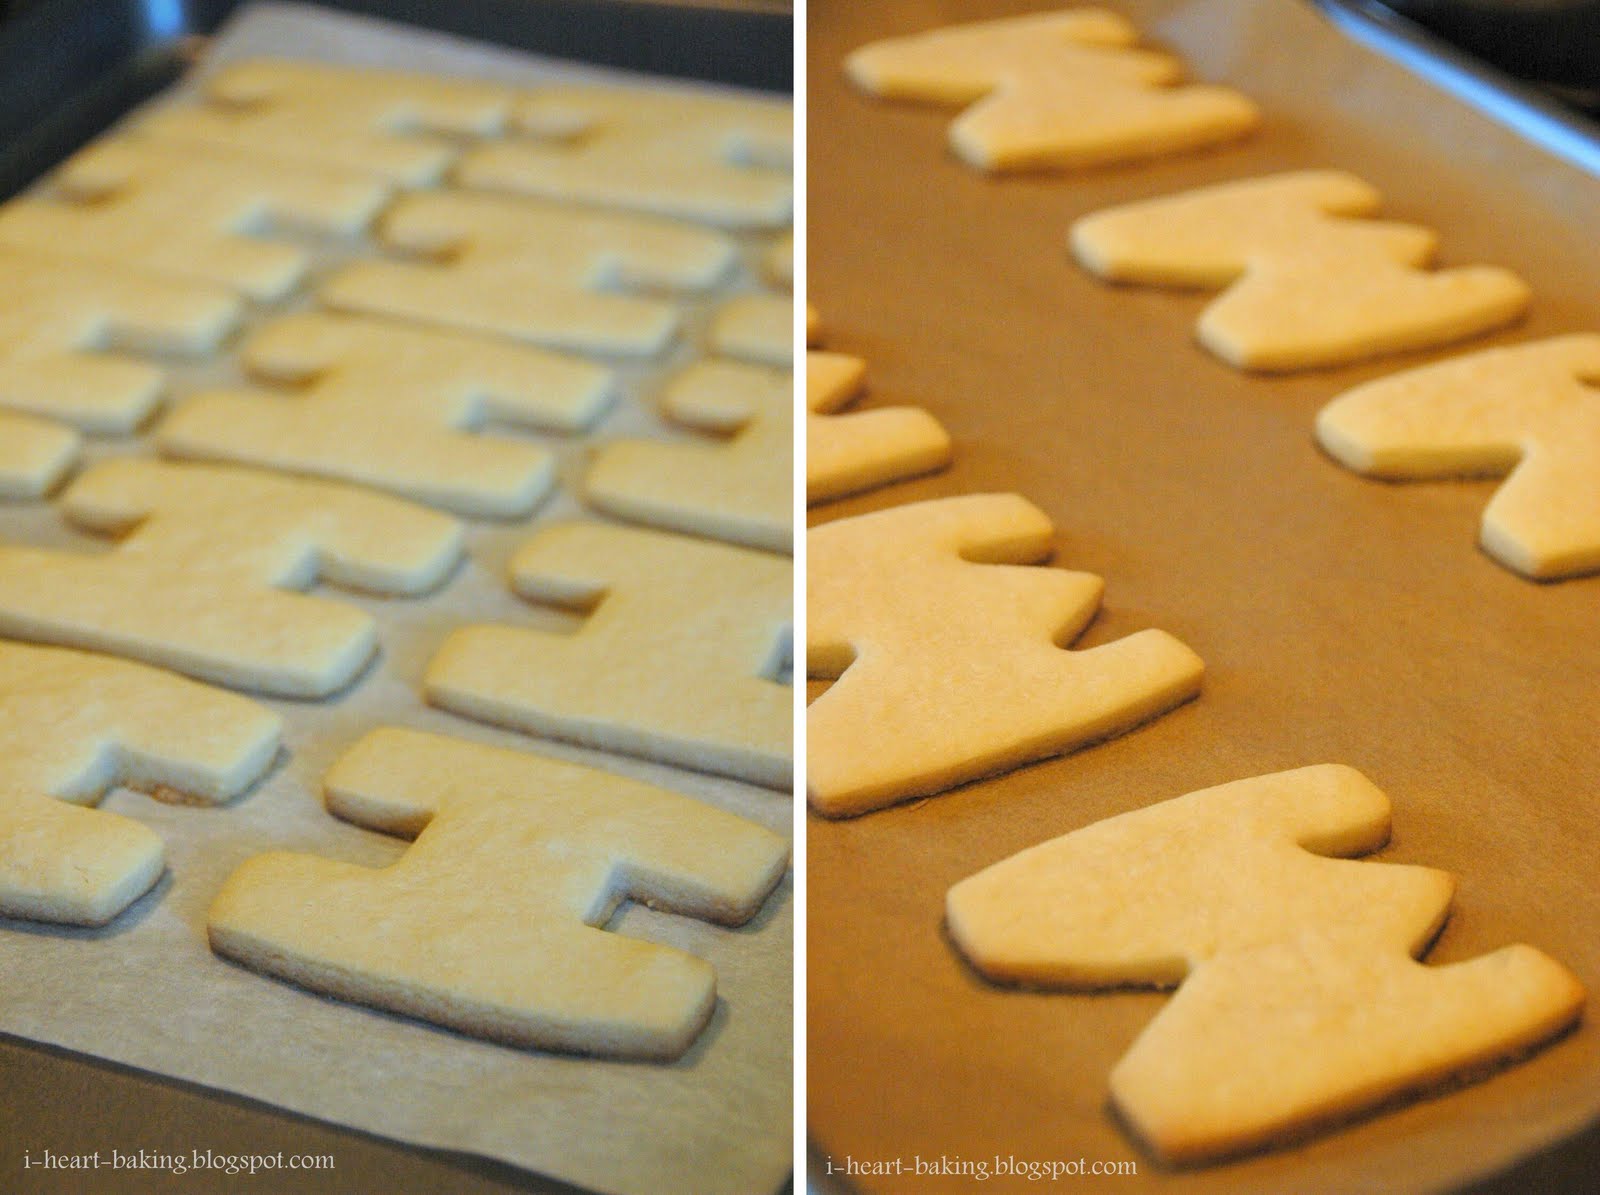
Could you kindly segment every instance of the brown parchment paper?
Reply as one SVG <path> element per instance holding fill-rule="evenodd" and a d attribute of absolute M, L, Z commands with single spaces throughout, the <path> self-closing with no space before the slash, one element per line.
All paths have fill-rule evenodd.
<path fill-rule="evenodd" d="M 682 299 L 686 337 L 670 356 L 620 367 L 621 397 L 611 412 L 586 436 L 532 436 L 558 453 L 558 494 L 528 520 L 469 523 L 467 560 L 443 589 L 421 600 L 364 599 L 327 586 L 323 592 L 368 609 L 379 621 L 380 657 L 348 692 L 322 702 L 266 701 L 284 715 L 286 756 L 265 783 L 229 807 L 184 809 L 116 789 L 103 806 L 149 824 L 168 844 L 168 873 L 155 890 L 104 930 L 77 930 L 0 920 L 0 1032 L 82 1052 L 414 1144 L 491 1157 L 585 1189 L 634 1195 L 768 1192 L 778 1189 L 792 1165 L 792 884 L 786 879 L 753 921 L 735 930 L 626 905 L 609 928 L 689 950 L 716 967 L 720 998 L 710 1026 L 685 1057 L 672 1064 L 621 1063 L 507 1048 L 399 1017 L 307 993 L 212 956 L 205 940 L 205 910 L 228 873 L 264 849 L 292 849 L 377 867 L 398 858 L 407 844 L 336 820 L 321 808 L 321 777 L 340 753 L 375 725 L 406 725 L 579 761 L 690 794 L 788 834 L 793 814 L 789 795 L 688 771 L 501 731 L 425 707 L 419 692 L 425 666 L 449 630 L 465 622 L 489 621 L 555 630 L 577 627 L 575 618 L 517 601 L 504 584 L 506 558 L 539 526 L 584 513 L 573 495 L 594 444 L 618 436 L 676 436 L 656 415 L 655 394 L 662 381 L 698 353 L 710 307 L 733 292 L 752 289 L 770 237 L 743 238 L 746 262 L 718 295 Z M 299 6 L 263 4 L 242 11 L 210 48 L 200 67 L 266 54 L 424 70 L 525 84 L 556 78 L 616 81 L 626 76 Z M 0 538 L 96 551 L 104 542 L 71 531 L 47 502 L 0 506 Z M 235 362 L 227 355 L 194 366 L 170 361 L 175 399 L 204 386 L 241 385 Z M 316 243 L 316 275 L 373 245 Z M 153 451 L 147 438 L 91 442 L 89 457 Z M 249 1181 L 262 1191 L 295 1189 L 292 1177 L 259 1173 Z M 281 308 L 255 310 L 249 321 L 310 304 L 304 293 Z M 133 1152 L 141 1142 L 109 1141 L 105 1145 Z"/>
<path fill-rule="evenodd" d="M 913 1174 L 914 1162 L 1135 1161 L 1138 1176 L 1062 1178 L 1058 1186 L 1183 1193 L 1436 1191 L 1453 1188 L 1579 1131 L 1600 1113 L 1600 1035 L 1588 1024 L 1527 1062 L 1465 1089 L 1405 1105 L 1299 1146 L 1193 1172 L 1163 1170 L 1118 1129 L 1107 1109 L 1107 1073 L 1168 997 L 1158 993 L 1044 994 L 990 987 L 960 962 L 942 928 L 943 895 L 952 883 L 1027 846 L 1103 818 L 1216 783 L 1327 760 L 1358 766 L 1393 798 L 1394 841 L 1375 858 L 1447 868 L 1461 879 L 1452 917 L 1429 959 L 1453 962 L 1520 940 L 1549 952 L 1600 992 L 1600 653 L 1600 577 L 1539 586 L 1508 573 L 1475 548 L 1477 522 L 1493 483 L 1374 484 L 1329 463 L 1311 440 L 1315 411 L 1347 387 L 1460 349 L 1281 379 L 1246 376 L 1218 363 L 1191 342 L 1203 296 L 1100 285 L 1072 263 L 1063 240 L 1073 218 L 1112 203 L 1295 167 L 1352 168 L 1386 193 L 1386 214 L 1438 228 L 1444 264 L 1495 263 L 1518 269 L 1537 292 L 1529 319 L 1479 347 L 1597 327 L 1600 184 L 1342 37 L 1303 3 L 1201 0 L 1112 4 L 1187 59 L 1195 76 L 1236 84 L 1264 105 L 1265 129 L 1242 146 L 1120 170 L 994 180 L 958 164 L 944 148 L 950 111 L 870 100 L 848 88 L 839 67 L 847 51 L 872 39 L 1030 7 L 973 0 L 814 1 L 809 17 L 809 298 L 825 318 L 827 346 L 867 358 L 870 404 L 926 406 L 954 435 L 955 464 L 942 474 L 812 510 L 816 522 L 930 497 L 1015 490 L 1046 510 L 1058 526 L 1056 563 L 1104 576 L 1107 603 L 1080 647 L 1156 626 L 1179 636 L 1207 661 L 1200 699 L 1112 743 L 854 821 L 808 820 L 808 1099 L 819 1189 L 846 1189 L 826 1166 L 903 1164 L 904 1175 L 852 1179 L 864 1191 L 968 1190 L 975 1180 Z M 991 1177 L 981 1190 L 1036 1189 L 1051 1184 Z"/>

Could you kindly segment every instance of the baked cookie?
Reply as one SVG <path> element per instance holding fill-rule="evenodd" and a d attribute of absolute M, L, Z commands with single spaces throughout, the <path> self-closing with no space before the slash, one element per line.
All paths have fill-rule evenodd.
<path fill-rule="evenodd" d="M 1351 861 L 1389 839 L 1389 800 L 1357 771 L 1331 764 L 1239 781 L 1111 818 L 1022 852 L 954 886 L 946 903 L 953 941 L 984 976 L 1000 981 L 1080 990 L 1127 985 L 1183 985 L 1111 1072 L 1112 1099 L 1120 1116 L 1164 1161 L 1199 1163 L 1275 1143 L 1450 1079 L 1467 1078 L 1561 1032 L 1579 1017 L 1585 992 L 1569 971 L 1531 947 L 1518 945 L 1454 965 L 1431 967 L 1417 963 L 1446 919 L 1455 884 L 1448 874 L 1428 868 Z"/>
<path fill-rule="evenodd" d="M 576 432 L 594 422 L 615 395 L 610 371 L 591 363 L 501 341 L 328 313 L 302 313 L 274 320 L 253 333 L 239 349 L 240 362 L 256 377 L 299 388 L 292 394 L 209 392 L 187 399 L 164 420 L 157 433 L 161 451 L 176 457 L 231 461 L 365 484 L 471 517 L 517 517 L 529 514 L 554 484 L 554 454 L 536 443 L 476 434 L 487 421 Z"/>
<path fill-rule="evenodd" d="M 251 787 L 270 767 L 279 749 L 281 719 L 256 703 L 153 668 L 77 651 L 0 642 L 0 915 L 56 923 L 103 926 L 156 883 L 165 865 L 161 838 L 136 820 L 90 808 L 108 789 L 120 785 L 149 791 L 160 799 L 207 805 L 230 800 Z"/>
<path fill-rule="evenodd" d="M 761 292 L 738 295 L 724 302 L 712 315 L 707 338 L 710 350 L 714 353 L 748 363 L 787 368 L 793 363 L 794 305 L 791 297 Z"/>
<path fill-rule="evenodd" d="M 1199 342 L 1221 359 L 1243 370 L 1286 371 L 1320 368 L 1411 349 L 1429 348 L 1474 336 L 1518 319 L 1530 301 L 1530 290 L 1514 273 L 1493 266 L 1430 271 L 1424 268 L 1434 257 L 1436 234 L 1422 227 L 1371 220 L 1382 202 L 1378 193 L 1360 179 L 1340 171 L 1297 172 L 1223 184 L 1110 209 L 1081 218 L 1071 229 L 1071 245 L 1081 264 L 1100 277 L 1115 282 L 1225 290 L 1204 310 L 1198 325 Z"/>
<path fill-rule="evenodd" d="M 79 436 L 68 427 L 48 420 L 0 412 L 0 499 L 22 499 L 38 497 L 52 490 L 78 460 L 80 444 Z"/>
<path fill-rule="evenodd" d="M 275 852 L 248 860 L 224 883 L 207 916 L 212 949 L 249 967 L 305 987 L 511 1044 L 626 1058 L 672 1059 L 688 1048 L 710 1017 L 716 1001 L 716 977 L 708 963 L 679 950 L 607 932 L 603 928 L 624 899 L 726 925 L 741 925 L 756 913 L 784 874 L 788 851 L 784 839 L 751 822 L 663 789 L 574 764 L 396 727 L 370 732 L 337 761 L 325 780 L 328 807 L 348 821 L 417 840 L 391 867 L 371 869 L 309 855 Z"/>
<path fill-rule="evenodd" d="M 661 413 L 673 423 L 703 434 L 702 441 L 622 440 L 600 446 L 583 482 L 585 500 L 597 509 L 625 519 L 778 552 L 791 552 L 793 428 L 791 379 L 789 373 L 725 361 L 700 360 L 669 380 L 660 398 Z"/>
<path fill-rule="evenodd" d="M 228 686 L 291 697 L 324 697 L 350 683 L 377 647 L 374 619 L 352 604 L 294 592 L 321 578 L 352 589 L 392 595 L 419 595 L 439 585 L 461 558 L 462 526 L 447 516 L 357 488 L 220 466 L 178 464 L 125 456 L 102 461 L 80 474 L 59 499 L 64 516 L 85 530 L 122 537 L 114 549 L 100 554 L 0 544 L 0 635 L 122 654 Z"/>
<path fill-rule="evenodd" d="M 1511 570 L 1539 580 L 1568 577 L 1600 571 L 1600 390 L 1600 334 L 1579 334 L 1482 352 L 1386 377 L 1345 393 L 1322 410 L 1315 425 L 1318 442 L 1336 460 L 1359 473 L 1392 481 L 1483 476 L 1507 477 L 1484 512 L 1480 539 L 1486 551 Z"/>
<path fill-rule="evenodd" d="M 574 522 L 544 527 L 511 559 L 511 588 L 526 599 L 584 613 L 584 624 L 573 634 L 507 626 L 468 626 L 452 632 L 428 667 L 424 684 L 429 703 L 465 716 L 524 731 L 783 788 L 792 782 L 792 688 L 775 680 L 790 653 L 791 563 L 783 557 L 673 535 L 593 522 Z"/>
<path fill-rule="evenodd" d="M 1261 119 L 1254 103 L 1225 86 L 1182 85 L 1183 65 L 1171 56 L 1137 48 L 1138 31 L 1110 11 L 1085 8 L 966 24 L 875 42 L 847 57 L 845 70 L 857 87 L 880 97 L 969 106 L 950 128 L 950 146 L 967 164 L 990 172 L 1098 166 L 1166 155 L 1235 140 L 1253 130 Z"/>
<path fill-rule="evenodd" d="M 808 532 L 807 664 L 810 676 L 837 679 L 808 709 L 808 787 L 812 808 L 828 817 L 860 814 L 1107 739 L 1169 710 L 1198 693 L 1204 665 L 1194 653 L 1167 633 L 1150 629 L 1083 652 L 1062 649 L 1088 625 L 1099 605 L 1103 584 L 1091 574 L 1014 566 L 1040 563 L 1050 554 L 1052 527 L 1045 514 L 1016 494 L 980 494 L 915 503 L 821 525 Z"/>
<path fill-rule="evenodd" d="M 934 417 L 917 407 L 888 407 L 850 413 L 839 413 L 864 390 L 865 361 L 845 354 L 812 350 L 807 353 L 806 479 L 808 504 L 820 503 L 935 471 L 950 463 L 952 452 L 950 436 Z"/>

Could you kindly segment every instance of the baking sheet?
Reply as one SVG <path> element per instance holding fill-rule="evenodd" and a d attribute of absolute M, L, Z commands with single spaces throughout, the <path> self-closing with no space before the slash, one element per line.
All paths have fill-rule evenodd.
<path fill-rule="evenodd" d="M 323 703 L 265 702 L 285 715 L 287 757 L 265 783 L 229 808 L 171 807 L 119 789 L 103 805 L 149 824 L 167 842 L 169 872 L 155 890 L 105 930 L 74 930 L 0 920 L 0 1030 L 264 1101 L 342 1125 L 422 1145 L 483 1155 L 603 1192 L 744 1192 L 777 1190 L 792 1165 L 792 894 L 786 879 L 750 925 L 729 929 L 628 905 L 610 928 L 691 951 L 716 967 L 720 997 L 711 1025 L 683 1059 L 668 1065 L 600 1061 L 505 1048 L 387 1014 L 314 996 L 211 956 L 203 932 L 207 905 L 227 875 L 251 854 L 282 847 L 379 867 L 401 855 L 406 843 L 339 822 L 320 807 L 320 778 L 339 753 L 375 725 L 408 725 L 583 762 L 690 794 L 787 834 L 793 810 L 788 796 L 732 781 L 500 731 L 424 707 L 419 686 L 427 662 L 450 628 L 472 620 L 569 629 L 577 619 L 519 602 L 502 582 L 507 557 L 538 525 L 581 512 L 571 496 L 592 442 L 618 436 L 675 434 L 654 415 L 653 388 L 694 352 L 683 346 L 668 360 L 621 367 L 624 395 L 586 439 L 532 435 L 559 452 L 560 491 L 531 521 L 470 524 L 467 561 L 443 590 L 421 601 L 368 599 L 326 590 L 371 612 L 378 620 L 383 654 L 350 693 Z M 208 64 L 273 52 L 336 62 L 381 64 L 523 84 L 556 78 L 613 81 L 639 77 L 545 60 L 294 5 L 260 5 L 243 12 L 214 43 Z M 71 532 L 46 503 L 0 507 L 0 536 L 16 542 L 97 549 L 103 542 Z M 750 289 L 768 238 L 751 236 L 743 275 L 717 296 L 684 302 L 691 344 L 702 337 L 709 306 L 732 291 Z M 174 393 L 240 381 L 227 360 L 174 368 Z M 326 242 L 318 247 L 319 272 L 361 248 Z M 150 449 L 136 440 L 91 444 L 90 457 Z"/>
<path fill-rule="evenodd" d="M 1043 6 L 967 0 L 814 1 L 809 20 L 809 296 L 828 328 L 825 345 L 868 360 L 869 405 L 921 404 L 953 433 L 956 461 L 945 473 L 811 511 L 817 522 L 926 498 L 992 490 L 1019 491 L 1057 523 L 1057 564 L 1103 575 L 1107 604 L 1079 647 L 1159 626 L 1195 648 L 1209 667 L 1200 699 L 1112 743 L 854 821 L 808 820 L 808 1098 L 819 1188 L 896 1192 L 966 1191 L 975 1179 L 911 1174 L 912 1161 L 1135 1162 L 1136 1176 L 1061 1178 L 1060 1187 L 1195 1193 L 1450 1190 L 1593 1124 L 1600 1112 L 1600 1037 L 1591 1024 L 1487 1082 L 1406 1105 L 1295 1147 L 1193 1172 L 1162 1169 L 1117 1128 L 1106 1107 L 1109 1070 L 1168 997 L 1160 993 L 1042 994 L 991 987 L 960 962 L 940 923 L 950 884 L 1029 845 L 1115 814 L 1225 781 L 1323 761 L 1356 765 L 1392 797 L 1395 838 L 1376 858 L 1445 868 L 1461 878 L 1452 916 L 1429 960 L 1455 962 L 1521 940 L 1549 952 L 1600 993 L 1600 803 L 1596 799 L 1600 577 L 1541 586 L 1516 578 L 1474 547 L 1478 521 L 1494 482 L 1379 485 L 1331 465 L 1311 441 L 1316 410 L 1347 387 L 1460 349 L 1281 379 L 1240 375 L 1193 346 L 1192 325 L 1208 296 L 1102 285 L 1077 268 L 1064 247 L 1070 221 L 1105 205 L 1287 168 L 1352 168 L 1386 193 L 1386 215 L 1438 228 L 1444 264 L 1493 263 L 1516 268 L 1536 291 L 1529 319 L 1473 348 L 1597 327 L 1600 184 L 1339 35 L 1306 6 L 1267 0 L 1153 0 L 1112 5 L 1186 57 L 1195 76 L 1237 85 L 1264 105 L 1265 129 L 1238 148 L 1079 175 L 987 178 L 956 162 L 944 147 L 950 110 L 868 100 L 841 77 L 842 56 L 874 38 Z M 828 1163 L 904 1164 L 905 1174 L 842 1180 L 819 1171 Z M 981 1190 L 1034 1189 L 1051 1184 L 992 1177 Z"/>

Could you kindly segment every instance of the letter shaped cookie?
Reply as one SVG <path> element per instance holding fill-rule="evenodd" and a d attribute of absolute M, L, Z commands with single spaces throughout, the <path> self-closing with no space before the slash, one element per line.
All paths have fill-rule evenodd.
<path fill-rule="evenodd" d="M 1337 461 L 1362 474 L 1393 480 L 1509 475 L 1484 512 L 1480 541 L 1492 556 L 1517 573 L 1544 580 L 1600 571 L 1600 335 L 1586 333 L 1485 351 L 1381 379 L 1350 391 L 1326 406 L 1317 419 L 1317 440 Z"/>
<path fill-rule="evenodd" d="M 846 61 L 846 72 L 861 89 L 881 97 L 970 106 L 950 127 L 951 148 L 970 165 L 988 171 L 1099 166 L 1170 154 L 1233 140 L 1253 130 L 1260 121 L 1255 105 L 1231 88 L 1199 85 L 1182 86 L 1182 64 L 1167 55 L 1135 48 L 1139 32 L 1110 12 L 1087 8 L 967 24 L 876 42 L 853 52 Z"/>
<path fill-rule="evenodd" d="M 789 786 L 792 763 L 792 688 L 773 679 L 789 654 L 792 569 L 788 559 L 683 537 L 592 522 L 572 522 L 542 529 L 510 561 L 512 588 L 526 599 L 587 613 L 575 634 L 504 626 L 467 626 L 450 635 L 426 671 L 425 690 L 428 702 L 469 718 L 782 788 Z"/>
<path fill-rule="evenodd" d="M 1118 1113 L 1164 1160 L 1203 1162 L 1267 1144 L 1506 1058 L 1553 1036 L 1578 1018 L 1585 994 L 1569 971 L 1530 946 L 1513 946 L 1461 963 L 1430 968 L 1417 962 L 1446 918 L 1454 887 L 1451 876 L 1431 869 L 1324 857 L 1360 855 L 1382 847 L 1389 835 L 1389 802 L 1360 772 L 1332 764 L 1234 782 L 1114 817 L 1025 851 L 955 885 L 947 897 L 948 924 L 955 942 L 982 974 L 998 981 L 1080 989 L 1125 985 L 1183 985 L 1113 1069 L 1111 1091 Z"/>
<path fill-rule="evenodd" d="M 1071 229 L 1072 248 L 1083 266 L 1108 281 L 1225 290 L 1201 315 L 1197 338 L 1213 353 L 1236 368 L 1269 371 L 1313 369 L 1465 339 L 1513 321 L 1526 309 L 1531 292 L 1514 273 L 1495 267 L 1471 267 L 1431 272 L 1423 269 L 1435 255 L 1436 235 L 1427 228 L 1368 219 L 1382 204 L 1378 193 L 1360 179 L 1338 171 L 1304 171 L 1217 185 L 1110 209 L 1081 218 Z"/>
<path fill-rule="evenodd" d="M 1049 555 L 1052 526 L 1043 513 L 1016 494 L 982 494 L 915 503 L 818 526 L 808 533 L 808 670 L 812 677 L 839 677 L 808 710 L 808 786 L 812 806 L 827 817 L 861 814 L 1112 737 L 1177 706 L 1198 692 L 1204 665 L 1194 653 L 1167 633 L 1150 629 L 1084 652 L 1063 650 L 1095 616 L 1103 586 L 1099 578 L 1086 573 L 1013 566 L 1037 563 Z"/>
<path fill-rule="evenodd" d="M 498 334 L 547 346 L 635 356 L 655 354 L 669 342 L 679 322 L 673 304 L 662 299 L 602 292 L 619 284 L 692 290 L 712 286 L 736 259 L 732 243 L 717 234 L 648 217 L 598 213 L 542 202 L 454 192 L 404 195 L 378 224 L 378 238 L 391 249 L 429 257 L 427 261 L 356 261 L 338 270 L 323 284 L 318 297 L 332 307 Z"/>
<path fill-rule="evenodd" d="M 207 286 L 162 280 L 140 272 L 0 249 L 0 407 L 61 420 L 89 433 L 126 434 L 147 420 L 166 387 L 162 368 L 99 351 L 109 347 L 198 355 L 210 352 L 237 326 L 243 306 L 230 292 Z"/>
<path fill-rule="evenodd" d="M 76 651 L 0 642 L 0 915 L 57 923 L 103 925 L 154 886 L 164 867 L 161 838 L 135 820 L 86 807 L 118 784 L 188 803 L 213 804 L 239 796 L 266 772 L 278 751 L 281 719 L 254 702 L 152 668 Z"/>
<path fill-rule="evenodd" d="M 376 646 L 373 618 L 353 605 L 286 591 L 307 587 L 320 577 L 354 589 L 394 595 L 420 594 L 438 585 L 461 556 L 462 530 L 456 520 L 402 501 L 337 484 L 282 477 L 224 466 L 186 465 L 128 457 L 107 459 L 84 472 L 59 500 L 66 517 L 88 530 L 124 536 L 113 550 L 98 554 L 0 544 L 0 634 L 126 655 L 220 684 L 289 697 L 323 697 L 345 686 L 371 657 Z"/>
<path fill-rule="evenodd" d="M 674 423 L 724 438 L 719 442 L 624 440 L 604 445 L 598 451 L 584 481 L 585 498 L 598 509 L 623 518 L 778 552 L 791 551 L 793 437 L 791 380 L 787 373 L 727 362 L 701 360 L 669 382 L 660 402 L 663 414 Z"/>
<path fill-rule="evenodd" d="M 228 286 L 260 302 L 279 299 L 298 286 L 312 260 L 309 249 L 252 236 L 271 223 L 306 226 L 326 233 L 360 233 L 388 200 L 388 188 L 380 182 L 309 167 L 291 170 L 275 163 L 130 137 L 100 142 L 74 156 L 52 177 L 59 193 L 49 198 L 14 200 L 0 207 L 0 245 L 147 269 L 179 278 Z"/>
<path fill-rule="evenodd" d="M 442 134 L 457 136 L 495 136 L 504 130 L 514 93 L 503 87 L 468 80 L 265 59 L 226 66 L 203 81 L 200 104 L 162 106 L 142 119 L 136 129 L 143 135 L 213 148 L 371 174 L 402 185 L 424 187 L 438 183 L 459 152 Z"/>
<path fill-rule="evenodd" d="M 707 1022 L 716 1002 L 716 977 L 709 963 L 679 950 L 610 933 L 602 928 L 624 899 L 722 924 L 741 925 L 756 913 L 784 873 L 788 844 L 759 825 L 665 790 L 574 764 L 410 730 L 384 727 L 365 736 L 336 763 L 326 778 L 327 805 L 342 818 L 417 840 L 396 863 L 376 870 L 302 854 L 270 853 L 250 859 L 228 879 L 211 908 L 207 924 L 214 951 L 305 987 L 508 1043 L 615 1057 L 671 1059 L 684 1052 Z"/>
<path fill-rule="evenodd" d="M 612 394 L 609 372 L 595 365 L 518 345 L 352 317 L 307 312 L 275 320 L 253 333 L 240 350 L 241 361 L 253 374 L 302 388 L 292 397 L 232 392 L 205 393 L 184 401 L 159 427 L 159 444 L 166 454 L 185 458 L 225 460 L 362 483 L 469 516 L 510 517 L 529 514 L 553 484 L 553 453 L 535 443 L 471 434 L 489 418 L 519 425 L 578 430 L 596 418 Z"/>
<path fill-rule="evenodd" d="M 38 497 L 52 489 L 77 460 L 80 446 L 79 436 L 70 429 L 47 420 L 0 412 L 0 499 L 18 499 Z"/>
<path fill-rule="evenodd" d="M 938 470 L 951 461 L 951 439 L 943 427 L 925 410 L 907 407 L 889 407 L 848 414 L 836 413 L 861 393 L 866 365 L 860 358 L 832 352 L 810 351 L 807 355 L 806 479 L 808 505 L 823 502 Z"/>
<path fill-rule="evenodd" d="M 542 87 L 518 101 L 512 121 L 532 138 L 507 139 L 475 147 L 463 156 L 457 174 L 462 184 L 693 220 L 729 228 L 773 228 L 787 224 L 792 211 L 792 184 L 787 171 L 792 153 L 792 110 L 789 104 L 753 99 L 683 94 L 659 89 L 580 87 Z"/>

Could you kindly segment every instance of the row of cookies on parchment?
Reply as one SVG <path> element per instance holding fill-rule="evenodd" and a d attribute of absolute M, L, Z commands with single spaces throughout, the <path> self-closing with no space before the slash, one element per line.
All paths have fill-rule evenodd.
<path fill-rule="evenodd" d="M 1177 985 L 1177 993 L 1112 1072 L 1116 1110 L 1156 1155 L 1176 1163 L 1213 1160 L 1280 1140 L 1523 1051 L 1573 1024 L 1584 993 L 1567 969 L 1524 945 L 1445 968 L 1417 963 L 1446 917 L 1454 883 L 1433 869 L 1351 862 L 1388 841 L 1389 801 L 1353 769 L 1329 765 L 1234 782 L 1095 824 L 988 868 L 950 890 L 945 915 L 955 946 L 989 980 L 1059 989 Z M 1088 575 L 993 566 L 1039 563 L 1049 551 L 1049 520 L 1018 495 L 977 495 L 901 506 L 814 527 L 808 539 L 808 671 L 835 681 L 808 712 L 808 791 L 813 809 L 829 817 L 865 813 L 1117 734 L 1197 693 L 1201 661 L 1169 635 L 1149 630 L 1085 652 L 1059 651 L 1093 616 L 1101 586 Z M 1098 213 L 1076 223 L 1071 242 L 1081 262 L 1108 280 L 1226 289 L 1201 319 L 1200 342 L 1230 364 L 1259 371 L 1311 368 L 1460 339 L 1514 321 L 1529 301 L 1528 287 L 1503 269 L 1424 271 L 1435 241 L 1429 230 L 1370 221 L 1379 196 L 1343 172 L 1314 171 L 1231 184 Z M 992 171 L 1106 164 L 1228 141 L 1255 127 L 1255 106 L 1227 88 L 1183 85 L 1176 60 L 1136 48 L 1133 27 L 1105 12 L 1083 10 L 960 26 L 870 44 L 846 60 L 851 80 L 877 96 L 971 105 L 951 129 L 951 145 L 970 165 Z M 1320 441 L 1346 464 L 1386 476 L 1504 471 L 1523 461 L 1485 519 L 1485 545 L 1528 575 L 1565 575 L 1600 567 L 1600 506 L 1576 426 L 1593 426 L 1598 403 L 1579 381 L 1594 372 L 1600 339 L 1580 336 L 1486 353 L 1373 383 L 1333 403 L 1318 421 Z M 839 495 L 840 440 L 881 468 L 855 468 L 863 481 L 886 481 L 941 465 L 950 451 L 922 413 L 888 411 L 835 415 L 859 384 L 860 365 L 824 353 L 807 365 L 816 500 Z"/>
<path fill-rule="evenodd" d="M 0 207 L 0 266 L 13 296 L 0 320 L 0 405 L 23 412 L 1 455 L 21 495 L 46 491 L 71 465 L 76 433 L 129 434 L 159 408 L 168 380 L 160 364 L 100 352 L 110 340 L 139 351 L 214 353 L 256 305 L 280 308 L 308 288 L 323 309 L 270 314 L 239 352 L 250 373 L 300 388 L 294 394 L 211 392 L 186 398 L 154 432 L 161 451 L 205 464 L 113 456 L 91 465 L 60 495 L 59 510 L 79 528 L 120 538 L 106 554 L 9 544 L 0 549 L 0 633 L 36 644 L 0 643 L 7 799 L 0 842 L 0 913 L 49 923 L 105 924 L 149 889 L 165 867 L 161 840 L 135 820 L 84 806 L 118 783 L 209 804 L 239 796 L 270 770 L 283 745 L 279 716 L 216 685 L 299 699 L 341 700 L 378 651 L 376 620 L 353 604 L 296 592 L 320 580 L 364 593 L 418 599 L 448 586 L 465 553 L 467 530 L 455 515 L 526 519 L 551 489 L 553 454 L 531 441 L 475 433 L 486 419 L 580 434 L 595 425 L 616 396 L 618 357 L 657 365 L 681 332 L 676 302 L 646 291 L 709 292 L 734 273 L 741 249 L 725 233 L 675 220 L 757 231 L 771 272 L 785 274 L 787 106 L 575 87 L 522 93 L 457 81 L 275 62 L 225 68 L 198 104 L 166 108 L 67 162 L 47 192 Z M 625 896 L 730 925 L 752 917 L 785 872 L 788 844 L 758 825 L 674 793 L 557 760 L 384 726 L 345 750 L 324 781 L 329 810 L 358 825 L 418 840 L 392 868 L 372 872 L 307 855 L 260 855 L 230 877 L 209 915 L 215 950 L 308 987 L 520 1044 L 647 1058 L 680 1055 L 711 1016 L 716 978 L 699 958 L 596 930 Z M 583 492 L 593 506 L 662 531 L 584 520 L 541 527 L 511 560 L 511 586 L 529 600 L 589 612 L 575 635 L 501 626 L 455 627 L 424 681 L 428 702 L 479 720 L 783 788 L 790 782 L 790 691 L 777 680 L 789 605 L 788 298 L 747 292 L 719 304 L 704 338 L 715 356 L 676 370 L 663 391 L 663 414 L 715 439 L 611 441 L 597 450 Z M 307 226 L 348 258 L 320 278 L 313 249 L 256 233 Z M 492 137 L 512 125 L 550 140 L 461 142 L 408 130 Z M 440 185 L 447 173 L 522 194 L 469 193 Z M 387 257 L 350 256 L 374 220 Z M 605 354 L 605 365 L 551 349 Z"/>

